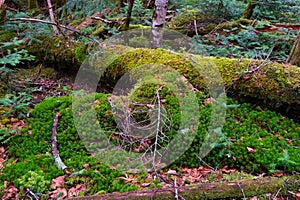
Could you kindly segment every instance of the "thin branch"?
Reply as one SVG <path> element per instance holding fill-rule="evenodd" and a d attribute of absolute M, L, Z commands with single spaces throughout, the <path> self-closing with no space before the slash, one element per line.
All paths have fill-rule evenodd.
<path fill-rule="evenodd" d="M 60 157 L 59 152 L 57 146 L 57 139 L 56 137 L 57 133 L 58 119 L 61 113 L 57 112 L 54 118 L 53 126 L 52 129 L 51 144 L 53 157 L 58 168 L 63 170 L 67 175 L 71 175 L 70 171 L 69 171 L 67 166 L 65 165 Z"/>
<path fill-rule="evenodd" d="M 195 33 L 198 37 L 199 33 L 198 35 L 197 25 L 197 21 L 195 20 L 194 20 Z"/>
<path fill-rule="evenodd" d="M 66 26 L 58 23 L 54 23 L 49 21 L 37 19 L 31 18 L 10 18 L 7 20 L 12 21 L 21 21 L 38 22 L 43 23 L 56 26 L 59 28 L 62 28 L 73 32 L 79 35 L 81 35 L 90 39 L 97 43 L 99 43 L 101 42 L 93 38 L 86 34 L 84 34 L 76 30 L 72 27 Z"/>
<path fill-rule="evenodd" d="M 241 190 L 243 195 L 243 199 L 246 199 L 246 196 L 243 189 L 240 184 L 241 183 L 237 183 L 238 186 Z"/>

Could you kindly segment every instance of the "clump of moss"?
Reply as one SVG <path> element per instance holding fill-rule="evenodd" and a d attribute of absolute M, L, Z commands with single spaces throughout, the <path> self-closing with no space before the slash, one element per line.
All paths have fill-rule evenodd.
<path fill-rule="evenodd" d="M 106 192 L 121 191 L 127 191 L 135 189 L 135 186 L 131 186 L 125 183 L 122 179 L 118 179 L 123 173 L 111 169 L 107 166 L 101 164 L 87 152 L 77 133 L 74 123 L 72 112 L 72 97 L 62 97 L 60 98 L 50 98 L 46 99 L 33 110 L 29 119 L 30 125 L 22 130 L 22 134 L 14 136 L 9 142 L 9 152 L 12 158 L 5 163 L 5 167 L 3 171 L 3 175 L 0 179 L 2 181 L 6 180 L 14 183 L 15 187 L 24 188 L 29 186 L 29 177 L 31 177 L 30 182 L 35 189 L 34 191 L 45 192 L 50 190 L 50 184 L 53 178 L 63 175 L 63 171 L 58 169 L 55 164 L 51 154 L 51 139 L 53 120 L 56 112 L 60 112 L 61 116 L 57 128 L 58 136 L 57 134 L 58 147 L 61 157 L 64 162 L 72 172 L 83 170 L 83 164 L 89 164 L 91 167 L 80 176 L 85 182 L 88 187 L 88 191 L 91 195 L 101 190 Z M 95 98 L 107 102 L 105 106 L 109 105 L 107 101 L 107 95 L 103 94 L 96 94 Z M 30 176 L 33 174 L 43 174 L 43 185 L 39 184 L 41 180 L 39 176 Z M 72 187 L 72 180 L 74 184 L 74 179 L 71 178 L 67 180 L 66 184 Z M 104 118 L 102 115 L 106 108 L 98 107 L 101 112 L 100 116 Z M 15 159 L 19 159 L 17 163 L 13 163 Z"/>

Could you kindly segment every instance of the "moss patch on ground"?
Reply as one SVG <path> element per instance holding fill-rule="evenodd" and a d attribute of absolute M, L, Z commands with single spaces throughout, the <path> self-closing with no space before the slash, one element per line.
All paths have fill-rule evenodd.
<path fill-rule="evenodd" d="M 31 114 L 29 126 L 23 129 L 21 135 L 14 136 L 9 143 L 9 152 L 11 157 L 6 163 L 0 179 L 13 182 L 16 187 L 21 188 L 29 187 L 28 177 L 36 177 L 36 180 L 30 180 L 34 192 L 45 191 L 50 191 L 50 183 L 53 178 L 63 175 L 63 171 L 57 169 L 51 154 L 51 138 L 53 119 L 56 112 L 60 112 L 57 138 L 59 151 L 62 159 L 72 172 L 82 170 L 84 164 L 90 164 L 90 169 L 74 178 L 65 180 L 70 187 L 77 183 L 86 183 L 90 195 L 101 191 L 106 192 L 136 190 L 135 186 L 126 184 L 122 178 L 123 174 L 102 164 L 94 157 L 89 154 L 80 139 L 75 126 L 72 114 L 72 97 L 59 97 L 47 99 L 37 106 Z M 227 109 L 226 122 L 219 139 L 211 144 L 215 147 L 204 159 L 209 165 L 220 168 L 227 165 L 231 168 L 235 168 L 252 173 L 273 172 L 278 170 L 286 172 L 300 171 L 299 149 L 300 143 L 299 138 L 300 125 L 273 112 L 246 104 L 242 104 L 238 107 Z M 206 134 L 211 118 L 211 103 L 204 103 L 207 99 L 205 95 L 199 94 L 198 99 L 201 110 L 199 118 L 201 123 L 198 128 L 196 137 L 188 150 L 171 167 L 175 168 L 183 166 L 192 167 L 198 167 L 202 163 L 196 155 Z M 100 125 L 108 130 L 115 130 L 111 108 L 107 100 L 109 96 L 104 94 L 95 94 L 95 107 Z M 169 95 L 166 105 L 172 105 L 167 109 L 176 109 L 178 103 L 175 98 Z M 180 114 L 174 119 L 174 124 L 180 123 L 181 118 Z M 173 134 L 178 131 L 178 127 L 174 126 L 169 131 Z M 228 98 L 228 105 L 238 104 Z M 43 179 L 39 178 L 43 173 Z"/>

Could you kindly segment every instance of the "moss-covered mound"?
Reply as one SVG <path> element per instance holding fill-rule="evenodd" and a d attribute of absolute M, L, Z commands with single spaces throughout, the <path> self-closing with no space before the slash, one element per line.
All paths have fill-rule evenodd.
<path fill-rule="evenodd" d="M 0 179 L 10 181 L 20 188 L 31 188 L 36 192 L 45 192 L 49 190 L 52 179 L 64 173 L 57 168 L 52 157 L 51 139 L 53 120 L 56 112 L 60 112 L 57 131 L 58 150 L 62 159 L 72 172 L 82 170 L 84 164 L 89 164 L 91 168 L 80 175 L 66 180 L 66 186 L 71 187 L 79 183 L 86 184 L 90 195 L 99 192 L 126 191 L 135 189 L 135 186 L 131 186 L 125 183 L 120 179 L 121 173 L 101 164 L 87 152 L 85 147 L 80 140 L 77 133 L 72 115 L 72 97 L 61 97 L 59 98 L 50 98 L 45 100 L 35 108 L 31 115 L 29 126 L 23 130 L 21 135 L 14 136 L 9 142 L 11 158 L 6 164 Z M 283 170 L 287 172 L 300 171 L 300 153 L 299 149 L 300 143 L 299 137 L 300 125 L 276 113 L 263 109 L 254 107 L 248 104 L 241 104 L 238 108 L 227 109 L 226 122 L 220 133 L 218 140 L 211 144 L 214 148 L 204 159 L 210 166 L 219 167 L 228 166 L 255 173 L 268 172 Z M 189 149 L 173 164 L 177 167 L 181 166 L 196 167 L 203 164 L 197 156 L 203 140 L 206 135 L 211 116 L 211 103 L 207 103 L 207 98 L 199 94 L 198 98 L 201 109 L 199 118 L 201 122 L 197 131 L 197 135 Z M 110 104 L 107 100 L 108 96 L 103 94 L 96 94 L 95 106 L 100 125 L 108 130 L 115 130 Z M 165 102 L 167 110 L 175 110 L 179 107 L 177 99 L 169 95 Z M 182 117 L 178 112 L 178 116 L 174 115 L 172 120 L 174 124 L 169 131 L 171 135 L 178 132 L 176 124 L 180 123 Z M 228 104 L 236 104 L 233 100 L 228 99 Z"/>

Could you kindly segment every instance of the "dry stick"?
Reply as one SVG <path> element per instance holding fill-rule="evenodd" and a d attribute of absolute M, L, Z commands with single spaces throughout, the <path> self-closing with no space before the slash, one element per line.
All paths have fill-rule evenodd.
<path fill-rule="evenodd" d="M 197 25 L 197 21 L 195 20 L 194 20 L 195 33 L 198 37 L 199 33 L 198 35 Z"/>
<path fill-rule="evenodd" d="M 48 21 L 38 19 L 30 18 L 9 18 L 9 21 L 23 21 L 38 22 L 57 26 L 58 28 L 62 28 L 73 32 L 77 34 L 81 35 L 90 39 L 100 44 L 101 42 L 93 38 L 88 35 L 82 33 L 76 30 L 72 27 L 67 26 L 57 23 L 55 23 Z"/>
<path fill-rule="evenodd" d="M 57 131 L 58 119 L 61 113 L 57 112 L 54 118 L 54 120 L 52 129 L 51 144 L 53 157 L 58 168 L 63 170 L 68 176 L 71 175 L 71 174 L 67 166 L 64 164 L 59 155 L 59 152 L 57 146 L 57 137 L 56 139 Z"/>

